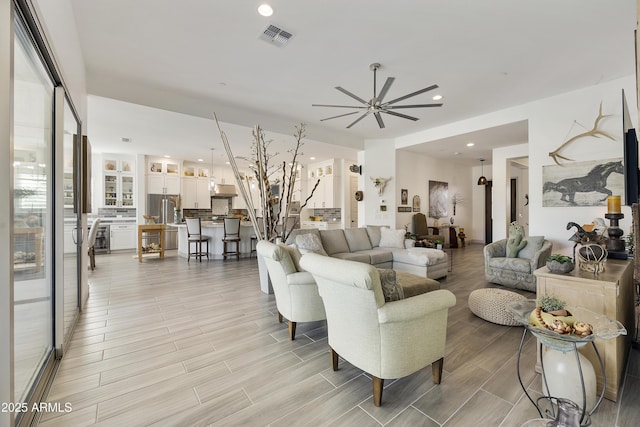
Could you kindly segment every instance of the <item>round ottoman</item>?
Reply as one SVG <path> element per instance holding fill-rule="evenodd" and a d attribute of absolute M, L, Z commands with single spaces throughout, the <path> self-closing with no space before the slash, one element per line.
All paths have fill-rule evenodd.
<path fill-rule="evenodd" d="M 520 300 L 526 300 L 526 297 L 514 292 L 495 288 L 474 289 L 469 296 L 468 304 L 471 311 L 477 316 L 487 321 L 497 324 L 509 326 L 519 326 L 520 324 L 514 320 L 511 314 L 507 312 L 505 307 L 508 302 Z"/>

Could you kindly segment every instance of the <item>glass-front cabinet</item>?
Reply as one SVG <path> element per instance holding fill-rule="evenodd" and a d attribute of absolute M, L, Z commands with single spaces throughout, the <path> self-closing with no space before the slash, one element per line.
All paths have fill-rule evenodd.
<path fill-rule="evenodd" d="M 135 159 L 111 155 L 104 155 L 103 162 L 103 207 L 135 207 Z"/>

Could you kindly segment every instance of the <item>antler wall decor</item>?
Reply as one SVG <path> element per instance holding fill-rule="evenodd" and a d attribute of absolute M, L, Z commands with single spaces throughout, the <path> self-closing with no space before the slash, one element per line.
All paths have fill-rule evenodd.
<path fill-rule="evenodd" d="M 378 196 L 382 196 L 383 193 L 385 188 L 388 181 L 391 180 L 391 177 L 387 178 L 379 178 L 381 177 L 376 178 L 370 177 L 371 180 L 378 191 Z"/>
<path fill-rule="evenodd" d="M 597 138 L 604 137 L 608 138 L 615 141 L 614 137 L 603 131 L 598 129 L 599 124 L 602 119 L 612 115 L 602 115 L 602 100 L 600 103 L 598 116 L 595 120 L 593 128 L 590 130 L 574 136 L 567 140 L 560 146 L 555 150 L 549 153 L 549 155 L 554 161 L 557 165 L 562 166 L 558 159 L 559 158 L 568 161 L 575 161 L 572 159 L 570 159 L 559 154 L 559 152 L 578 139 L 589 136 L 592 136 Z"/>

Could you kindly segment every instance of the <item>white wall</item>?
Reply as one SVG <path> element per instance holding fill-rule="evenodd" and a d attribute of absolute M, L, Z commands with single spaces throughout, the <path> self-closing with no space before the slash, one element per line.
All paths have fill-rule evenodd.
<path fill-rule="evenodd" d="M 387 225 L 394 228 L 396 223 L 395 203 L 397 198 L 396 193 L 397 170 L 396 165 L 396 152 L 393 140 L 386 139 L 384 140 L 371 140 L 365 141 L 365 150 L 364 155 L 365 159 L 363 168 L 364 184 L 364 198 L 363 202 L 365 214 L 364 221 L 359 223 L 362 225 Z M 383 195 L 379 196 L 377 190 L 371 180 L 371 178 L 392 178 L 387 184 Z M 380 205 L 387 205 L 387 212 L 380 211 Z"/>
<path fill-rule="evenodd" d="M 455 193 L 459 193 L 463 200 L 462 204 L 457 206 L 454 224 L 465 228 L 465 234 L 469 237 L 472 228 L 473 208 L 472 184 L 473 178 L 471 169 L 467 167 L 399 149 L 396 153 L 396 172 L 395 191 L 396 197 L 393 201 L 394 210 L 400 203 L 400 189 L 407 189 L 409 194 L 409 206 L 412 207 L 412 200 L 414 195 L 420 196 L 421 204 L 421 212 L 427 216 L 429 225 L 433 225 L 433 220 L 429 218 L 429 195 L 428 191 L 429 181 L 439 181 L 448 183 L 448 190 L 449 200 L 447 217 L 440 219 L 440 225 L 447 225 L 453 214 L 453 207 L 451 203 L 451 199 Z M 395 228 L 403 228 L 407 223 L 411 232 L 411 221 L 413 212 L 398 213 L 396 208 L 396 217 Z"/>
<path fill-rule="evenodd" d="M 510 218 L 509 214 L 510 210 L 510 180 L 512 177 L 512 172 L 510 166 L 510 159 L 527 156 L 529 147 L 526 143 L 513 146 L 493 150 L 492 168 L 493 180 L 492 206 L 493 222 L 493 241 L 504 239 L 507 235 Z"/>

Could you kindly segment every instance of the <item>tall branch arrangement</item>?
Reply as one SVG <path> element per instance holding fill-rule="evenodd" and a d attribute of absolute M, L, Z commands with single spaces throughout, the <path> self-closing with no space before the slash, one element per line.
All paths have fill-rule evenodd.
<path fill-rule="evenodd" d="M 253 141 L 251 149 L 251 157 L 247 159 L 249 168 L 253 171 L 253 175 L 247 175 L 240 172 L 229 142 L 214 112 L 213 116 L 220 133 L 221 139 L 231 166 L 242 197 L 246 204 L 254 229 L 255 233 L 259 240 L 275 241 L 279 237 L 284 243 L 297 224 L 297 217 L 291 217 L 291 210 L 294 192 L 299 190 L 295 189 L 296 172 L 299 166 L 298 156 L 304 155 L 300 150 L 304 144 L 305 132 L 305 124 L 295 125 L 295 145 L 287 151 L 293 158 L 290 162 L 284 161 L 276 163 L 272 161 L 279 153 L 270 153 L 268 149 L 272 141 L 266 139 L 263 131 L 258 124 L 253 129 Z M 258 202 L 262 212 L 262 218 L 256 216 L 256 203 L 253 199 L 251 188 L 252 180 L 255 178 L 260 197 Z M 318 178 L 308 197 L 301 204 L 300 209 L 304 208 L 313 195 L 320 182 Z M 272 193 L 272 185 L 281 184 L 280 199 Z"/>

